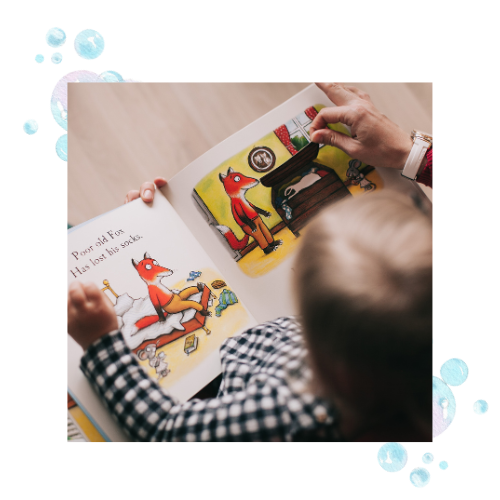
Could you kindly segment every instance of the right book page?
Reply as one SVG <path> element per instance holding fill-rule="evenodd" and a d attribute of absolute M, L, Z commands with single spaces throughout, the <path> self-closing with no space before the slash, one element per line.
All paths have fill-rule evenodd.
<path fill-rule="evenodd" d="M 329 145 L 318 145 L 310 142 L 309 128 L 316 115 L 324 106 L 334 106 L 317 87 L 312 85 L 292 98 L 215 147 L 186 167 L 170 181 L 164 192 L 174 208 L 216 264 L 234 285 L 256 319 L 261 322 L 281 316 L 296 314 L 293 274 L 296 267 L 302 265 L 293 256 L 302 238 L 307 238 L 307 224 L 325 206 L 353 196 L 369 196 L 372 192 L 388 187 L 413 193 L 419 193 L 413 183 L 402 179 L 399 172 L 373 168 Z M 349 129 L 340 123 L 330 127 L 349 135 Z"/>

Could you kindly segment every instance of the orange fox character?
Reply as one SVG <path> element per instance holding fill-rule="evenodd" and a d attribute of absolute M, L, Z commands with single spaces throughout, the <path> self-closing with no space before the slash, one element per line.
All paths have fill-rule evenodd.
<path fill-rule="evenodd" d="M 242 240 L 238 240 L 231 229 L 223 225 L 216 226 L 219 231 L 224 235 L 233 250 L 240 250 L 246 247 L 250 236 L 254 237 L 261 249 L 267 254 L 277 250 L 278 246 L 282 244 L 282 240 L 275 241 L 270 231 L 259 215 L 260 214 L 266 217 L 270 217 L 271 213 L 257 207 L 248 201 L 245 197 L 245 192 L 259 184 L 258 180 L 234 171 L 230 166 L 226 175 L 219 173 L 219 178 L 231 200 L 231 208 L 234 219 L 246 234 Z"/>
<path fill-rule="evenodd" d="M 172 314 L 193 308 L 204 316 L 211 316 L 211 312 L 205 309 L 200 303 L 190 300 L 186 300 L 189 296 L 204 290 L 205 284 L 200 282 L 195 286 L 186 288 L 179 292 L 172 291 L 161 283 L 162 278 L 172 275 L 174 273 L 170 269 L 160 266 L 157 261 L 152 259 L 146 251 L 143 260 L 139 262 L 132 258 L 132 262 L 139 275 L 147 285 L 151 301 L 158 315 L 148 316 L 141 319 L 135 324 L 138 330 L 146 327 L 158 321 L 162 322 L 166 321 L 166 316 L 164 312 Z"/>

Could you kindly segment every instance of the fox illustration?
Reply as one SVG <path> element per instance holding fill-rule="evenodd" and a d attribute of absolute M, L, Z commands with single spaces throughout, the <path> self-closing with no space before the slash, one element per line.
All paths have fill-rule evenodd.
<path fill-rule="evenodd" d="M 158 315 L 147 316 L 139 320 L 135 325 L 139 330 L 159 321 L 162 322 L 166 321 L 166 317 L 165 313 L 169 314 L 177 313 L 192 308 L 199 312 L 204 316 L 211 316 L 211 312 L 204 308 L 200 303 L 190 300 L 185 300 L 190 296 L 203 290 L 206 284 L 199 282 L 196 286 L 188 287 L 180 291 L 175 291 L 171 290 L 161 283 L 162 279 L 173 274 L 172 270 L 161 266 L 146 252 L 143 260 L 139 262 L 134 259 L 132 261 L 134 267 L 143 281 L 147 284 L 150 299 Z"/>
<path fill-rule="evenodd" d="M 282 244 L 282 240 L 275 241 L 270 231 L 260 216 L 270 217 L 271 213 L 257 207 L 248 201 L 245 197 L 245 192 L 259 184 L 258 180 L 234 171 L 230 166 L 226 174 L 219 173 L 219 178 L 223 185 L 226 192 L 230 198 L 233 218 L 246 234 L 241 240 L 238 240 L 231 229 L 223 225 L 216 226 L 218 230 L 222 233 L 230 245 L 235 250 L 240 250 L 246 247 L 250 236 L 254 238 L 266 255 L 276 250 Z"/>

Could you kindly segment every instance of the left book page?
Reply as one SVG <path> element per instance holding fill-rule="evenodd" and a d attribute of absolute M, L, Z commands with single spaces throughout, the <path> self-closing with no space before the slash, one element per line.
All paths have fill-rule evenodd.
<path fill-rule="evenodd" d="M 238 291 L 227 282 L 164 196 L 157 191 L 154 202 L 149 205 L 136 200 L 70 230 L 68 236 L 68 285 L 77 280 L 94 282 L 114 305 L 120 328 L 128 345 L 149 376 L 157 380 L 164 390 L 180 402 L 185 402 L 220 373 L 219 348 L 223 340 L 253 326 L 256 322 L 238 298 Z M 68 385 L 71 395 L 88 414 L 106 437 L 113 441 L 126 439 L 80 370 L 79 365 L 83 350 L 68 336 Z"/>

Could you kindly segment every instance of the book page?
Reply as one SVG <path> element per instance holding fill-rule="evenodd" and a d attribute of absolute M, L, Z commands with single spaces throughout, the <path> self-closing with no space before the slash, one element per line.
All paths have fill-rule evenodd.
<path fill-rule="evenodd" d="M 147 204 L 138 199 L 68 231 L 68 284 L 76 280 L 91 281 L 99 286 L 114 306 L 122 334 L 141 365 L 168 393 L 181 402 L 189 399 L 220 373 L 219 348 L 224 339 L 239 333 L 256 323 L 239 298 L 238 293 L 219 271 L 161 193 L 157 193 L 153 203 Z M 72 397 L 95 418 L 98 428 L 111 440 L 124 439 L 79 368 L 79 361 L 83 353 L 81 348 L 69 337 L 68 384 Z"/>
<path fill-rule="evenodd" d="M 168 199 L 211 257 L 240 291 L 240 295 L 259 322 L 296 313 L 293 285 L 293 271 L 301 263 L 294 260 L 294 255 L 309 221 L 326 205 L 353 196 L 369 196 L 371 192 L 388 187 L 415 193 L 414 183 L 403 180 L 399 173 L 371 167 L 333 147 L 311 143 L 309 136 L 310 124 L 322 107 L 334 105 L 314 84 L 226 140 L 189 165 L 172 179 L 164 190 Z M 330 128 L 349 134 L 349 128 L 337 123 Z"/>

